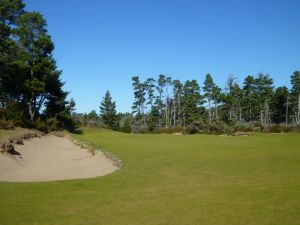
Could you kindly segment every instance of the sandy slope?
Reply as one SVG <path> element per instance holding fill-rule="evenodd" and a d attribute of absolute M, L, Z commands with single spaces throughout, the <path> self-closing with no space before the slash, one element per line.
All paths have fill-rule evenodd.
<path fill-rule="evenodd" d="M 104 156 L 102 152 L 99 152 L 94 156 L 89 152 L 77 146 L 68 139 L 54 136 L 52 135 L 48 135 L 41 138 L 35 138 L 24 142 L 24 145 L 16 145 L 15 148 L 20 155 L 16 155 L 12 156 L 0 153 L 0 181 L 25 182 L 50 181 L 71 179 L 88 178 L 102 176 L 113 172 L 118 169 L 111 161 Z"/>

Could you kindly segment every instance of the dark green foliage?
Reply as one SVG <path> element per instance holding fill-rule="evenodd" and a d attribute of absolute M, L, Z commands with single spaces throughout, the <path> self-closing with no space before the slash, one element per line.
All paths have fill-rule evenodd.
<path fill-rule="evenodd" d="M 46 121 L 45 121 L 41 118 L 40 117 L 34 121 L 34 128 L 41 131 L 46 132 L 47 130 L 47 125 Z"/>
<path fill-rule="evenodd" d="M 121 119 L 120 124 L 120 131 L 126 133 L 131 133 L 132 131 L 131 122 L 132 124 L 132 117 L 128 115 L 129 116 L 125 116 Z"/>
<path fill-rule="evenodd" d="M 249 75 L 245 78 L 242 87 L 236 81 L 237 79 L 232 75 L 228 77 L 226 88 L 223 90 L 215 84 L 211 75 L 206 74 L 203 88 L 204 94 L 201 95 L 199 86 L 196 80 L 188 80 L 183 84 L 178 80 L 174 80 L 162 74 L 159 75 L 158 79 L 148 78 L 144 83 L 140 81 L 140 77 L 133 77 L 135 94 L 135 100 L 133 109 L 134 121 L 134 133 L 146 129 L 150 132 L 174 133 L 174 127 L 183 127 L 184 133 L 213 133 L 218 134 L 222 133 L 233 134 L 236 132 L 267 132 L 278 131 L 277 125 L 273 127 L 273 124 L 285 123 L 285 126 L 279 125 L 282 131 L 287 132 L 300 123 L 300 74 L 297 70 L 291 77 L 292 90 L 290 91 L 285 87 L 279 87 L 275 89 L 273 85 L 273 79 L 267 74 L 260 73 L 256 77 Z M 148 99 L 147 105 L 144 103 Z"/>
<path fill-rule="evenodd" d="M 184 84 L 183 91 L 183 95 L 181 96 L 182 114 L 184 119 L 184 125 L 188 125 L 193 122 L 202 119 L 203 112 L 203 108 L 199 107 L 202 106 L 204 102 L 203 97 L 200 93 L 200 88 L 196 80 L 193 80 L 189 81 L 189 80 Z"/>
<path fill-rule="evenodd" d="M 293 120 L 295 124 L 300 125 L 300 73 L 299 71 L 295 71 L 291 77 L 292 90 L 291 91 L 292 102 L 292 106 Z"/>
<path fill-rule="evenodd" d="M 272 102 L 273 120 L 276 123 L 286 123 L 286 125 L 289 121 L 289 117 L 288 117 L 290 97 L 289 95 L 290 95 L 288 90 L 287 87 L 278 87 L 275 92 L 273 96 Z"/>
<path fill-rule="evenodd" d="M 107 91 L 101 103 L 100 108 L 100 114 L 101 118 L 103 121 L 104 125 L 108 126 L 108 127 L 113 129 L 117 129 L 118 125 L 117 123 L 118 121 L 116 109 L 116 103 L 113 101 L 109 91 Z"/>
<path fill-rule="evenodd" d="M 10 121 L 4 120 L 0 120 L 0 128 L 3 129 L 14 129 L 14 124 Z"/>
<path fill-rule="evenodd" d="M 24 11 L 25 4 L 20 0 L 1 0 L 0 3 L 0 60 L 0 100 L 1 116 L 6 119 L 14 121 L 15 124 L 24 126 L 37 127 L 43 129 L 46 118 L 50 118 L 61 119 L 61 124 L 65 117 L 70 117 L 70 115 L 66 115 L 66 107 L 67 103 L 66 98 L 68 93 L 61 90 L 64 84 L 60 79 L 61 71 L 57 70 L 56 63 L 53 56 L 54 45 L 46 28 L 46 21 L 40 13 L 36 12 L 30 12 Z"/>

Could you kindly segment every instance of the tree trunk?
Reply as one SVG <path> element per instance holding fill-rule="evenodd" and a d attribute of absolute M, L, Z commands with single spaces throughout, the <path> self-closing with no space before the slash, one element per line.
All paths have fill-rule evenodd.
<path fill-rule="evenodd" d="M 176 127 L 176 112 L 177 114 L 176 109 L 176 102 L 174 98 L 173 105 L 173 126 Z"/>
<path fill-rule="evenodd" d="M 215 109 L 216 121 L 218 121 L 218 106 L 215 102 Z"/>
<path fill-rule="evenodd" d="M 209 113 L 208 111 L 209 115 L 209 125 L 211 125 L 212 121 L 212 120 L 211 116 L 212 118 L 211 114 L 211 102 L 209 97 L 208 99 L 208 107 Z"/>
<path fill-rule="evenodd" d="M 181 113 L 181 108 L 180 99 L 178 99 L 178 121 L 180 122 L 180 126 L 182 126 L 182 122 Z"/>
<path fill-rule="evenodd" d="M 34 97 L 32 97 L 30 101 L 28 110 L 30 117 L 30 123 L 32 127 L 34 125 L 34 121 L 36 112 L 35 101 Z"/>
<path fill-rule="evenodd" d="M 297 118 L 297 125 L 299 125 L 300 121 L 300 94 L 299 92 L 298 99 L 298 105 Z"/>
<path fill-rule="evenodd" d="M 241 124 L 242 120 L 242 111 L 241 106 L 239 101 L 239 121 Z"/>
<path fill-rule="evenodd" d="M 168 128 L 168 100 L 166 100 L 165 113 L 165 124 L 166 122 L 165 127 Z"/>
<path fill-rule="evenodd" d="M 286 125 L 288 125 L 288 121 L 289 107 L 289 95 L 287 96 L 286 109 L 286 119 L 285 117 L 286 121 Z"/>

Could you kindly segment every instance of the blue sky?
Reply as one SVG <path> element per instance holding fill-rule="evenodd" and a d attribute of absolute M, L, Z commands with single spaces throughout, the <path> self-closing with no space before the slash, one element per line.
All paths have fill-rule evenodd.
<path fill-rule="evenodd" d="M 27 10 L 41 12 L 45 17 L 48 24 L 48 30 L 52 37 L 56 47 L 54 53 L 59 69 L 63 70 L 62 80 L 66 82 L 65 89 L 71 92 L 69 96 L 75 98 L 77 112 L 88 112 L 94 109 L 99 111 L 99 104 L 106 90 L 110 90 L 120 112 L 130 111 L 133 99 L 133 93 L 131 85 L 131 76 L 138 75 L 144 78 L 151 76 L 156 77 L 161 73 L 183 81 L 190 79 L 197 79 L 201 85 L 207 72 L 211 73 L 216 83 L 223 87 L 229 74 L 238 77 L 238 82 L 242 83 L 244 77 L 249 74 L 254 75 L 260 72 L 269 73 L 274 79 L 276 86 L 283 85 L 289 86 L 289 78 L 293 71 L 300 69 L 300 18 L 299 14 L 300 0 L 208 0 L 204 1 L 200 0 L 102 0 L 25 0 Z"/>

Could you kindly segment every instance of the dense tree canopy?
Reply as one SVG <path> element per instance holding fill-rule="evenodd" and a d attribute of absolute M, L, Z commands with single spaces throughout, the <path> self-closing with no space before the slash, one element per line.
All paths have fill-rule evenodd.
<path fill-rule="evenodd" d="M 46 29 L 47 25 L 45 20 L 42 15 L 37 12 L 28 12 L 24 10 L 25 4 L 20 0 L 1 0 L 0 3 L 0 51 L 0 97 L 1 115 L 2 119 L 6 119 L 13 120 L 16 124 L 33 127 L 37 121 L 42 121 L 46 122 L 47 119 L 52 118 L 56 120 L 60 125 L 64 124 L 67 116 L 69 102 L 66 100 L 68 93 L 62 90 L 64 83 L 60 80 L 61 71 L 58 70 L 54 59 L 52 53 L 54 49 L 54 44 Z"/>
<path fill-rule="evenodd" d="M 113 101 L 109 91 L 107 91 L 101 103 L 100 108 L 100 115 L 104 124 L 110 128 L 114 129 L 117 128 L 118 124 L 116 108 L 116 103 Z"/>
<path fill-rule="evenodd" d="M 178 80 L 174 80 L 170 77 L 160 74 L 157 80 L 153 78 L 149 78 L 144 82 L 137 76 L 133 77 L 133 83 L 135 99 L 133 107 L 133 113 L 135 116 L 135 124 L 140 123 L 143 127 L 148 126 L 149 130 L 182 126 L 186 127 L 192 124 L 205 124 L 212 129 L 217 124 L 222 123 L 229 126 L 240 124 L 259 124 L 259 126 L 265 126 L 283 123 L 290 126 L 299 125 L 300 117 L 300 73 L 297 71 L 291 75 L 291 91 L 286 87 L 274 87 L 273 80 L 270 75 L 261 73 L 256 76 L 247 75 L 241 87 L 236 81 L 235 76 L 229 76 L 226 84 L 223 90 L 215 84 L 211 74 L 206 74 L 203 86 L 203 95 L 196 80 L 188 80 L 183 84 Z M 147 98 L 149 101 L 145 104 Z"/>

